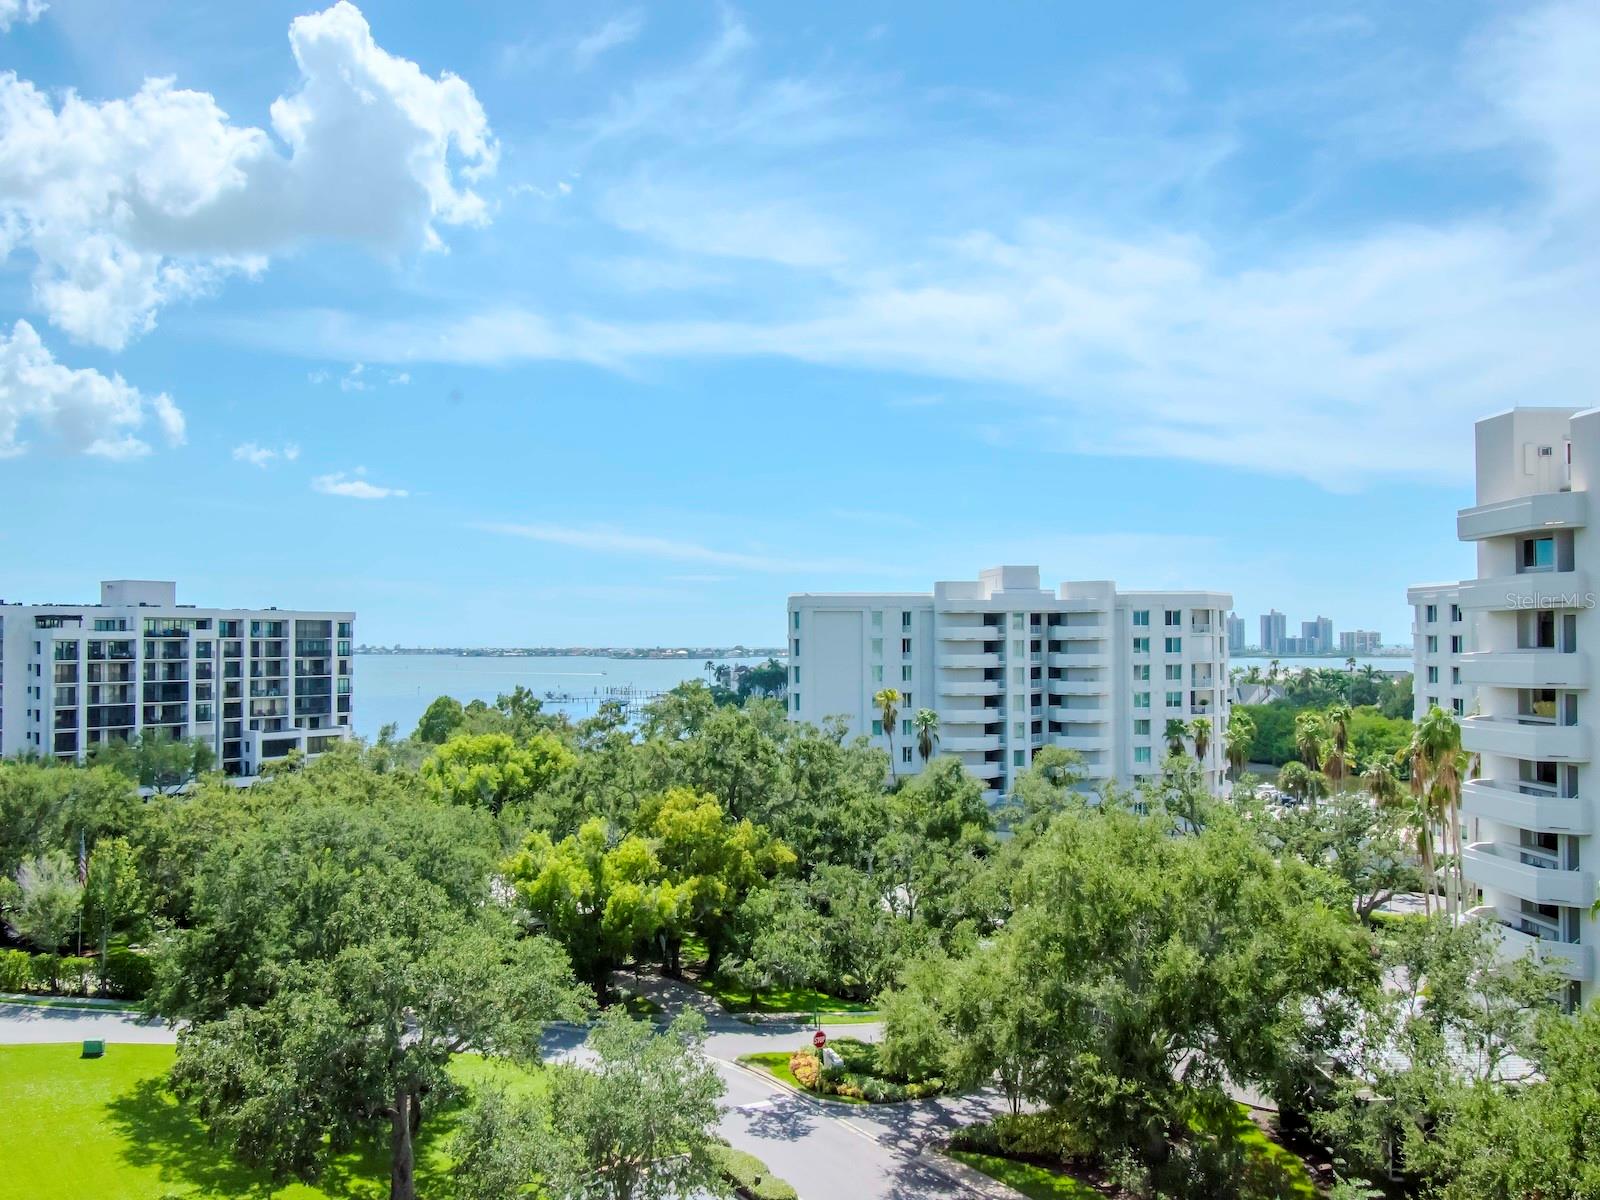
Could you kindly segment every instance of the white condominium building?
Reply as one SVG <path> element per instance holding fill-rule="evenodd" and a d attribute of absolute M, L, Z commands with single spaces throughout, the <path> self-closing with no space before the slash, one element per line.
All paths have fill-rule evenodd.
<path fill-rule="evenodd" d="M 297 751 L 312 757 L 351 733 L 353 613 L 199 608 L 177 604 L 173 582 L 120 580 L 102 582 L 100 605 L 0 605 L 0 755 L 33 754 L 80 761 L 98 744 L 144 735 L 203 740 L 214 749 L 220 766 L 231 775 L 254 776 L 263 764 Z"/>
<path fill-rule="evenodd" d="M 1459 583 L 1458 601 L 1469 629 L 1459 664 L 1465 686 L 1462 745 L 1481 759 L 1480 776 L 1464 783 L 1462 808 L 1467 828 L 1463 870 L 1483 898 L 1474 915 L 1502 925 L 1505 949 L 1518 955 L 1531 949 L 1571 980 L 1569 1001 L 1586 1003 L 1595 996 L 1599 926 L 1593 913 L 1600 856 L 1600 779 L 1594 764 L 1600 700 L 1594 693 L 1600 634 L 1592 572 L 1600 572 L 1600 533 L 1590 521 L 1589 494 L 1600 486 L 1600 410 L 1529 408 L 1500 414 L 1476 423 L 1477 504 L 1458 513 L 1458 537 L 1477 544 L 1478 577 Z"/>
<path fill-rule="evenodd" d="M 1414 712 L 1418 719 L 1431 708 L 1437 706 L 1462 717 L 1473 711 L 1476 689 L 1463 677 L 1463 655 L 1471 650 L 1471 627 L 1460 604 L 1460 586 L 1454 582 L 1419 586 L 1408 589 L 1407 599 L 1413 608 L 1413 666 Z"/>
<path fill-rule="evenodd" d="M 896 773 L 910 774 L 922 769 L 912 717 L 920 707 L 939 715 L 939 753 L 954 754 L 986 787 L 991 801 L 1004 795 L 1043 745 L 1081 752 L 1090 778 L 1130 783 L 1159 772 L 1168 721 L 1206 717 L 1213 726 L 1202 767 L 1213 790 L 1221 786 L 1226 768 L 1222 744 L 1227 717 L 1228 653 L 1224 622 L 1232 597 L 1221 592 L 1119 592 L 1111 581 L 1062 583 L 1056 592 L 1041 588 L 1037 566 L 1005 566 L 984 570 L 977 580 L 938 582 L 931 593 L 801 594 L 789 597 L 790 719 L 815 723 L 833 715 L 844 718 L 852 734 L 866 734 L 892 754 Z M 873 698 L 884 687 L 900 691 L 898 728 L 885 730 Z"/>

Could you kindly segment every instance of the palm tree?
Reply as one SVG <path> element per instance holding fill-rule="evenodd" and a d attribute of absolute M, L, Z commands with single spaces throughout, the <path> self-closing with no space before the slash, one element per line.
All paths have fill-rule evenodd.
<path fill-rule="evenodd" d="M 1277 783 L 1279 790 L 1298 800 L 1302 800 L 1306 797 L 1309 777 L 1311 773 L 1304 763 L 1292 760 L 1284 764 L 1279 773 Z"/>
<path fill-rule="evenodd" d="M 1322 715 L 1313 711 L 1305 711 L 1296 715 L 1294 722 L 1294 734 L 1296 751 L 1303 763 L 1312 771 L 1320 769 L 1322 758 L 1322 745 L 1326 731 Z"/>
<path fill-rule="evenodd" d="M 902 697 L 898 690 L 892 687 L 879 690 L 873 698 L 880 712 L 882 728 L 887 739 L 890 757 L 890 773 L 893 780 L 895 773 L 894 738 L 894 728 L 898 715 L 898 705 Z"/>
<path fill-rule="evenodd" d="M 1275 682 L 1280 673 L 1280 659 L 1274 658 L 1269 661 L 1269 669 L 1267 675 L 1268 683 Z"/>
<path fill-rule="evenodd" d="M 1341 791 L 1349 763 L 1349 726 L 1353 715 L 1349 704 L 1338 702 L 1328 708 L 1325 715 L 1325 720 L 1330 736 L 1330 746 L 1325 762 L 1325 769 L 1332 767 L 1327 773 Z"/>
<path fill-rule="evenodd" d="M 1361 776 L 1368 792 L 1377 807 L 1382 808 L 1392 808 L 1400 803 L 1403 793 L 1400 782 L 1391 766 L 1380 758 L 1371 762 Z"/>
<path fill-rule="evenodd" d="M 1356 658 L 1354 656 L 1350 656 L 1345 660 L 1347 672 L 1352 673 L 1353 674 L 1356 668 L 1357 662 Z"/>
<path fill-rule="evenodd" d="M 1262 672 L 1258 665 L 1252 664 L 1245 672 L 1245 682 L 1252 684 L 1260 684 L 1262 681 Z"/>
<path fill-rule="evenodd" d="M 1212 731 L 1212 723 L 1209 718 L 1202 716 L 1193 719 L 1189 725 L 1188 731 L 1193 743 L 1196 759 L 1203 765 L 1209 748 Z"/>
<path fill-rule="evenodd" d="M 1428 793 L 1430 810 L 1437 813 L 1443 825 L 1444 852 L 1448 857 L 1446 879 L 1446 902 L 1448 911 L 1459 911 L 1464 901 L 1464 882 L 1460 868 L 1462 852 L 1459 811 L 1462 782 L 1467 769 L 1466 757 L 1461 751 L 1460 728 L 1453 714 L 1435 706 L 1419 722 L 1417 734 L 1428 763 L 1431 786 Z"/>
<path fill-rule="evenodd" d="M 912 720 L 913 726 L 917 732 L 918 742 L 918 751 L 924 764 L 929 761 L 939 740 L 939 717 L 933 709 L 921 708 L 915 714 Z"/>
<path fill-rule="evenodd" d="M 1425 913 L 1431 915 L 1437 886 L 1434 868 L 1434 845 L 1432 816 L 1429 810 L 1429 760 L 1418 728 L 1413 734 L 1410 744 L 1397 755 L 1409 763 L 1410 791 L 1413 815 L 1417 828 L 1417 851 L 1422 864 L 1425 886 Z"/>
<path fill-rule="evenodd" d="M 1181 755 L 1184 750 L 1184 741 L 1188 733 L 1188 728 L 1182 720 L 1175 718 L 1168 718 L 1164 731 L 1169 755 Z"/>
<path fill-rule="evenodd" d="M 1224 734 L 1225 752 L 1235 780 L 1247 765 L 1257 728 L 1251 718 L 1240 709 L 1230 714 Z"/>

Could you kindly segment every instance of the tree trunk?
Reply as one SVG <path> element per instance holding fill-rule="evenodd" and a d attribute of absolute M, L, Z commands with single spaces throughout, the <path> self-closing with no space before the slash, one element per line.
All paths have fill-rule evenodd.
<path fill-rule="evenodd" d="M 706 937 L 707 957 L 705 972 L 705 980 L 709 982 L 714 981 L 719 970 L 722 957 L 722 940 L 720 934 L 713 934 Z"/>
<path fill-rule="evenodd" d="M 413 1137 L 414 1127 L 414 1098 L 405 1088 L 397 1088 L 391 1113 L 391 1177 L 390 1200 L 415 1200 Z"/>

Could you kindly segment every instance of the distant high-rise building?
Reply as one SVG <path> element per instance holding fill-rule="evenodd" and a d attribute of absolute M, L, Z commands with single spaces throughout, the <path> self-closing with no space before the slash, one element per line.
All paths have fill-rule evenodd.
<path fill-rule="evenodd" d="M 95 746 L 138 738 L 200 739 L 214 750 L 220 767 L 230 775 L 255 776 L 263 765 L 298 753 L 311 759 L 351 734 L 353 612 L 201 608 L 177 604 L 173 582 L 117 580 L 102 582 L 100 604 L 0 605 L 0 753 L 82 761 Z"/>
<path fill-rule="evenodd" d="M 1331 619 L 1320 616 L 1311 621 L 1302 621 L 1301 626 L 1300 642 L 1303 648 L 1300 652 L 1308 654 L 1319 654 L 1331 652 L 1333 648 L 1333 632 Z"/>
<path fill-rule="evenodd" d="M 1286 631 L 1286 617 L 1275 609 L 1260 617 L 1260 628 L 1261 634 L 1260 643 L 1262 651 L 1268 654 L 1283 654 Z"/>
<path fill-rule="evenodd" d="M 1340 631 L 1339 638 L 1339 652 L 1348 655 L 1376 655 L 1381 649 L 1381 636 L 1378 631 L 1366 630 Z"/>
<path fill-rule="evenodd" d="M 1227 638 L 1230 654 L 1241 654 L 1245 648 L 1246 630 L 1246 622 L 1236 614 L 1230 613 L 1226 619 Z"/>

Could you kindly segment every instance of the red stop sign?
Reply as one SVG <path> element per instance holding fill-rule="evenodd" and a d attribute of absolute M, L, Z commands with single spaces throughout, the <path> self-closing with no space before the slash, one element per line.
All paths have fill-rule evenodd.
<path fill-rule="evenodd" d="M 825 1046 L 827 1039 L 825 1032 L 819 1029 L 815 1032 L 812 1040 L 815 1047 L 820 1049 Z"/>

